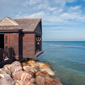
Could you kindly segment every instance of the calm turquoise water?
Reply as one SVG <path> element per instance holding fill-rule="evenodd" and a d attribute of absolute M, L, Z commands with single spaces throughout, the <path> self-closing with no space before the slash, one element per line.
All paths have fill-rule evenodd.
<path fill-rule="evenodd" d="M 51 68 L 56 72 L 56 75 L 55 76 L 59 77 L 64 85 L 85 85 L 85 42 L 83 41 L 43 41 L 43 47 L 42 45 L 44 53 L 40 56 L 38 58 L 39 60 L 44 62 L 50 64 Z"/>

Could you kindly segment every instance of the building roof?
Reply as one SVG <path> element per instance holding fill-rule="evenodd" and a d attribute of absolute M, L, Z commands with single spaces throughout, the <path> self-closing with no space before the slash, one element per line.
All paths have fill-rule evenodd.
<path fill-rule="evenodd" d="M 0 30 L 8 30 L 12 29 L 10 30 L 18 29 L 22 29 L 23 32 L 34 32 L 37 26 L 41 20 L 40 18 L 33 18 L 19 19 L 13 19 L 6 17 L 4 19 L 0 21 Z"/>

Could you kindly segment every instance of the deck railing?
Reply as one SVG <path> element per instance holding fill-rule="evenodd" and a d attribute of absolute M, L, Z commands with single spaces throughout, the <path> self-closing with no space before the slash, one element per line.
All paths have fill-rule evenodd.
<path fill-rule="evenodd" d="M 0 48 L 0 62 L 2 62 L 6 60 L 11 59 L 13 56 L 13 49 L 11 48 L 4 49 Z"/>

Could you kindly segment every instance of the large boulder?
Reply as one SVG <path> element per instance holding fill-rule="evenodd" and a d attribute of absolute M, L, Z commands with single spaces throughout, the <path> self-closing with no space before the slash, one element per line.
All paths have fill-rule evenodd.
<path fill-rule="evenodd" d="M 19 61 L 15 61 L 11 64 L 6 65 L 2 68 L 8 69 L 12 72 L 21 71 L 22 69 L 21 63 Z"/>
<path fill-rule="evenodd" d="M 22 62 L 21 65 L 24 66 L 27 64 L 24 62 Z"/>
<path fill-rule="evenodd" d="M 11 71 L 9 69 L 3 68 L 1 69 L 7 73 L 5 74 L 9 74 L 11 77 Z"/>
<path fill-rule="evenodd" d="M 34 60 L 29 60 L 27 61 L 25 62 L 30 64 L 33 63 L 33 64 L 36 63 Z"/>
<path fill-rule="evenodd" d="M 15 85 L 27 85 L 27 81 L 23 80 L 15 80 Z"/>
<path fill-rule="evenodd" d="M 46 68 L 51 69 L 48 64 L 43 63 L 41 62 L 37 62 L 38 66 L 41 68 Z"/>
<path fill-rule="evenodd" d="M 14 85 L 14 82 L 12 78 L 7 74 L 0 74 L 0 85 Z"/>
<path fill-rule="evenodd" d="M 35 83 L 35 78 L 31 78 L 30 81 L 30 83 Z"/>
<path fill-rule="evenodd" d="M 6 66 L 5 64 L 3 68 L 10 69 L 11 65 L 12 64 L 6 64 Z"/>
<path fill-rule="evenodd" d="M 13 72 L 22 71 L 22 67 L 21 66 L 17 66 L 13 65 L 10 67 L 10 70 L 13 74 Z"/>
<path fill-rule="evenodd" d="M 32 66 L 38 66 L 38 64 L 33 60 L 29 60 L 27 61 L 26 62 L 26 63 Z"/>
<path fill-rule="evenodd" d="M 45 84 L 46 82 L 46 85 L 63 85 L 60 80 L 59 78 L 46 77 L 45 80 L 46 80 Z"/>
<path fill-rule="evenodd" d="M 37 85 L 45 85 L 45 78 L 41 76 L 37 76 L 35 81 Z"/>
<path fill-rule="evenodd" d="M 52 85 L 53 78 L 49 77 L 45 77 L 46 83 L 45 81 L 46 85 Z M 54 85 L 54 84 L 53 83 L 53 85 Z"/>
<path fill-rule="evenodd" d="M 28 84 L 29 85 L 35 85 L 37 84 L 31 83 Z M 27 85 L 27 84 L 26 84 L 26 85 Z"/>
<path fill-rule="evenodd" d="M 35 74 L 38 70 L 37 69 L 32 67 L 33 66 L 23 66 L 23 70 L 29 73 L 29 72 Z"/>
<path fill-rule="evenodd" d="M 29 81 L 32 77 L 32 75 L 24 71 L 18 71 L 13 73 L 12 72 L 12 76 L 14 80 L 22 80 Z"/>
<path fill-rule="evenodd" d="M 15 80 L 15 85 L 36 85 L 30 82 L 28 82 L 24 80 Z"/>
<path fill-rule="evenodd" d="M 19 61 L 15 61 L 10 65 L 21 66 L 21 63 Z"/>
<path fill-rule="evenodd" d="M 40 71 L 42 72 L 37 72 L 35 76 L 40 76 L 45 77 L 50 75 L 45 71 Z"/>
<path fill-rule="evenodd" d="M 6 74 L 6 72 L 2 69 L 0 69 L 0 74 Z"/>
<path fill-rule="evenodd" d="M 53 79 L 52 84 L 53 85 L 63 85 L 60 80 L 60 78 L 57 78 L 57 77 Z"/>
<path fill-rule="evenodd" d="M 49 75 L 54 76 L 55 74 L 51 69 L 45 68 L 41 68 L 40 71 L 46 71 Z"/>

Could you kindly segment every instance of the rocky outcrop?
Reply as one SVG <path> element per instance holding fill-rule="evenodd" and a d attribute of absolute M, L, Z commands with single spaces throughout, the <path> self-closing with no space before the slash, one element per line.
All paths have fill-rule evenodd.
<path fill-rule="evenodd" d="M 23 66 L 23 70 L 29 73 L 32 73 L 34 74 L 39 70 L 33 67 L 28 65 L 29 66 Z"/>
<path fill-rule="evenodd" d="M 38 61 L 38 62 L 33 61 L 35 60 L 28 60 L 30 61 L 26 61 L 21 63 L 19 61 L 15 61 L 11 64 L 6 65 L 5 64 L 3 68 L 0 68 L 0 85 L 62 85 L 62 84 L 59 78 L 55 77 L 55 78 L 51 76 L 54 76 L 55 74 L 51 69 L 48 64 L 44 64 L 44 63 Z"/>
<path fill-rule="evenodd" d="M 45 77 L 50 75 L 45 71 L 39 71 L 41 72 L 37 72 L 35 75 L 36 77 L 39 76 Z"/>
<path fill-rule="evenodd" d="M 22 80 L 29 81 L 32 77 L 32 75 L 24 71 L 18 71 L 13 73 L 12 72 L 12 76 L 14 80 Z"/>
<path fill-rule="evenodd" d="M 40 71 L 46 71 L 49 75 L 54 76 L 55 74 L 52 70 L 45 67 L 46 68 L 40 68 Z"/>
<path fill-rule="evenodd" d="M 0 85 L 14 85 L 14 81 L 13 80 L 10 76 L 11 75 L 5 74 L 0 74 Z"/>
<path fill-rule="evenodd" d="M 41 76 L 37 76 L 36 79 L 36 84 L 39 85 L 45 85 L 45 78 Z"/>

